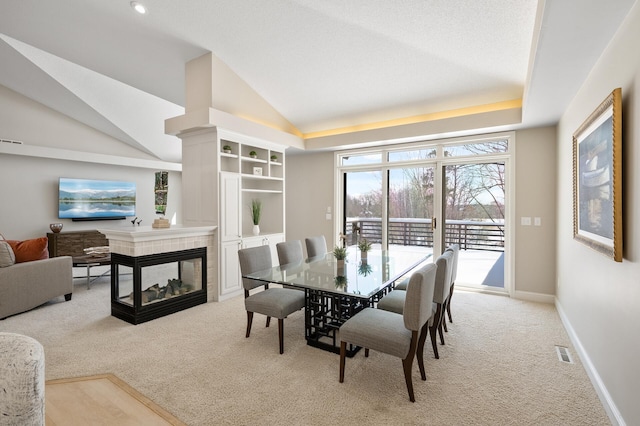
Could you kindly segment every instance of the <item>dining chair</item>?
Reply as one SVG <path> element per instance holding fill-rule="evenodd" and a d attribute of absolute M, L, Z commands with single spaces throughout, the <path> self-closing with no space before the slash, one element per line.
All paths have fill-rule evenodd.
<path fill-rule="evenodd" d="M 453 262 L 451 276 L 451 282 L 449 294 L 446 304 L 446 310 L 449 320 L 452 324 L 452 317 L 450 307 L 451 299 L 453 295 L 455 282 L 457 274 L 458 261 L 459 253 L 459 244 L 454 244 L 450 246 L 445 249 L 453 252 Z M 446 327 L 446 320 L 445 323 L 445 331 L 448 331 Z"/>
<path fill-rule="evenodd" d="M 365 308 L 345 322 L 339 329 L 340 342 L 340 357 L 339 382 L 344 383 L 346 348 L 347 343 L 365 348 L 365 357 L 368 357 L 370 349 L 391 355 L 402 359 L 405 380 L 410 401 L 415 402 L 412 379 L 412 368 L 414 356 L 418 359 L 418 364 L 422 380 L 426 380 L 423 355 L 423 348 L 425 340 L 423 333 L 427 325 L 432 312 L 431 303 L 434 292 L 434 284 L 437 266 L 432 263 L 424 266 L 412 274 L 406 293 L 406 297 L 402 314 L 373 308 Z"/>
<path fill-rule="evenodd" d="M 302 244 L 300 240 L 296 240 L 292 241 L 281 242 L 276 244 L 276 248 L 280 265 L 283 265 L 291 263 L 296 263 L 300 262 L 304 260 L 304 254 Z"/>
<path fill-rule="evenodd" d="M 284 320 L 287 316 L 303 308 L 305 304 L 305 297 L 303 292 L 295 290 L 282 288 L 269 288 L 269 283 L 253 279 L 243 278 L 245 308 L 247 312 L 247 320 L 246 339 L 250 336 L 253 314 L 258 313 L 267 316 L 266 327 L 269 327 L 271 317 L 278 318 L 279 352 L 283 355 Z M 271 252 L 269 245 L 267 245 L 238 250 L 238 254 L 242 275 L 270 268 L 272 267 Z M 263 291 L 251 292 L 258 287 L 264 287 Z"/>
<path fill-rule="evenodd" d="M 309 238 L 305 238 L 305 243 L 307 251 L 307 257 L 310 258 L 321 256 L 323 256 L 327 253 L 327 249 L 326 240 L 323 234 L 319 236 Z"/>
<path fill-rule="evenodd" d="M 453 253 L 450 251 L 447 251 L 437 258 L 435 262 L 438 268 L 436 273 L 434 294 L 432 302 L 432 317 L 429 322 L 429 330 L 435 359 L 439 359 L 439 354 L 436 341 L 437 334 L 440 335 L 441 342 L 444 346 L 443 325 L 445 304 L 450 286 L 450 281 Z M 395 289 L 381 299 L 377 304 L 377 308 L 395 313 L 402 314 L 404 308 L 406 296 L 406 291 Z"/>

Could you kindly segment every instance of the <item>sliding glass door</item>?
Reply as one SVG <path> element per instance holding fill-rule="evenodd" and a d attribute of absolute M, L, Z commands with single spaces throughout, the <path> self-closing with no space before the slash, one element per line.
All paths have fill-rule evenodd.
<path fill-rule="evenodd" d="M 460 248 L 460 260 L 458 264 L 457 281 L 465 286 L 478 287 L 488 287 L 496 290 L 505 288 L 504 270 L 505 228 L 505 162 L 478 163 L 464 162 L 463 163 L 444 165 L 445 189 L 443 193 L 444 218 L 443 223 L 444 231 L 444 245 L 458 244 Z"/>
<path fill-rule="evenodd" d="M 510 147 L 514 134 L 507 133 L 497 136 L 472 139 L 417 143 L 366 150 L 354 150 L 336 153 L 338 190 L 337 209 L 343 213 L 336 229 L 342 236 L 346 245 L 355 245 L 361 237 L 382 248 L 394 250 L 424 250 L 435 257 L 452 244 L 459 244 L 461 249 L 456 283 L 458 287 L 468 286 L 497 291 L 504 291 L 510 288 L 508 275 L 504 270 L 511 270 L 508 266 L 509 204 L 508 199 Z"/>

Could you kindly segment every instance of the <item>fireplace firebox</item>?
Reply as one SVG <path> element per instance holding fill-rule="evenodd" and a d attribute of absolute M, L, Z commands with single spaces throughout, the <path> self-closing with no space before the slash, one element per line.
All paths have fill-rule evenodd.
<path fill-rule="evenodd" d="M 206 247 L 139 256 L 129 256 L 117 253 L 111 253 L 111 310 L 113 316 L 133 324 L 139 324 L 207 302 Z"/>

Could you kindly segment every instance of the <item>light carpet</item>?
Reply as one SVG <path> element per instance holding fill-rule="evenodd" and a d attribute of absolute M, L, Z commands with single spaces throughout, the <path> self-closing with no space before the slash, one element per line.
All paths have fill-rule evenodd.
<path fill-rule="evenodd" d="M 434 359 L 430 346 L 425 348 L 426 382 L 421 381 L 416 364 L 413 375 L 416 403 L 409 402 L 400 359 L 371 351 L 370 358 L 364 358 L 362 351 L 346 362 L 345 383 L 338 383 L 338 355 L 307 346 L 304 339 L 304 316 L 302 311 L 285 319 L 285 353 L 278 355 L 277 326 L 264 327 L 264 316 L 255 317 L 251 337 L 245 338 L 246 315 L 242 297 L 219 303 L 206 304 L 135 326 L 110 316 L 110 278 L 97 279 L 88 291 L 82 278 L 76 280 L 72 302 L 60 300 L 0 322 L 0 330 L 29 335 L 42 343 L 45 349 L 47 379 L 113 373 L 188 425 L 250 424 L 277 425 L 371 424 L 440 425 L 602 425 L 611 424 L 553 306 L 516 300 L 501 296 L 456 291 L 452 305 L 454 320 L 445 336 L 447 344 L 439 347 L 440 360 Z M 554 345 L 567 346 L 572 353 L 575 364 L 559 363 Z"/>

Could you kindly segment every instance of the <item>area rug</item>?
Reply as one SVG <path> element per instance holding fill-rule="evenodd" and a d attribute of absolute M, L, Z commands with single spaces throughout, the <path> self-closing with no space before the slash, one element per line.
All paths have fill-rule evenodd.
<path fill-rule="evenodd" d="M 46 401 L 46 424 L 50 426 L 71 425 L 107 425 L 111 424 L 126 425 L 186 425 L 171 414 L 140 393 L 113 374 L 103 374 L 90 376 L 46 381 L 45 397 Z"/>

